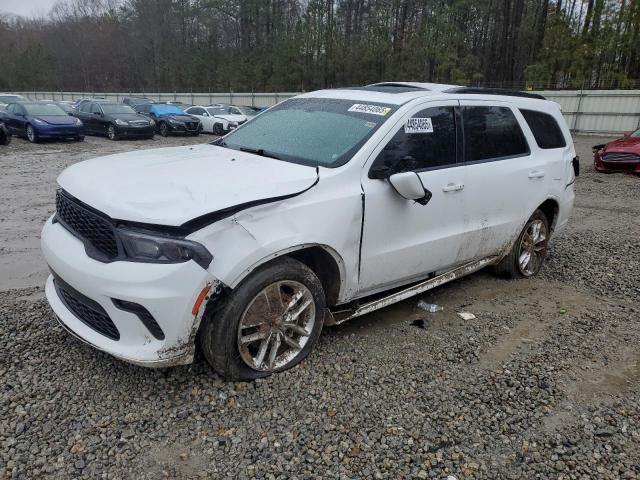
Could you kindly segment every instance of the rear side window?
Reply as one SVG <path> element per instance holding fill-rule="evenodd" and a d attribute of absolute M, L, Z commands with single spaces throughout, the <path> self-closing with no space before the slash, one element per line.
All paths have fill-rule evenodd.
<path fill-rule="evenodd" d="M 556 120 L 551 115 L 537 111 L 520 109 L 520 111 L 524 117 L 532 132 L 539 147 L 543 149 L 549 149 L 562 148 L 566 146 L 566 142 L 561 130 Z"/>
<path fill-rule="evenodd" d="M 456 163 L 456 129 L 454 107 L 433 107 L 418 112 L 405 122 L 375 160 L 370 171 L 383 171 L 397 173 L 451 165 Z"/>
<path fill-rule="evenodd" d="M 516 118 L 511 110 L 507 107 L 489 106 L 469 106 L 462 108 L 466 153 L 465 161 L 476 161 L 493 160 L 528 155 L 529 148 L 524 135 Z"/>

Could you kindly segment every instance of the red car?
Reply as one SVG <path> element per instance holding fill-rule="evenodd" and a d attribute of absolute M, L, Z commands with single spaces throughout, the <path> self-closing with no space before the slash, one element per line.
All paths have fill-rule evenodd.
<path fill-rule="evenodd" d="M 595 145 L 593 148 L 595 169 L 600 172 L 612 172 L 616 171 L 629 172 L 640 174 L 640 128 L 634 132 L 630 133 L 625 133 L 623 137 L 607 144 Z"/>

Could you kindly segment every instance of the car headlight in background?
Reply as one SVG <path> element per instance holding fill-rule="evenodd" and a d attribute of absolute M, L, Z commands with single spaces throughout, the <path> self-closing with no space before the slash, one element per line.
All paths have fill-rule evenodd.
<path fill-rule="evenodd" d="M 119 119 L 115 119 L 115 123 L 118 125 L 123 126 L 129 125 L 129 123 L 130 122 Z"/>
<path fill-rule="evenodd" d="M 183 122 L 170 118 L 168 120 L 171 124 L 178 125 L 183 125 Z"/>
<path fill-rule="evenodd" d="M 79 126 L 82 126 L 83 125 L 82 121 L 78 118 L 76 118 L 75 124 Z"/>
<path fill-rule="evenodd" d="M 118 228 L 118 234 L 123 244 L 127 257 L 135 261 L 154 263 L 181 263 L 193 260 L 205 269 L 207 269 L 213 258 L 210 252 L 202 245 L 196 242 L 173 237 L 149 234 L 123 228 Z"/>
<path fill-rule="evenodd" d="M 45 125 L 48 123 L 38 118 L 33 118 L 32 123 L 33 123 L 37 125 Z"/>
<path fill-rule="evenodd" d="M 154 120 L 150 119 L 149 121 L 149 125 L 153 127 L 154 125 L 155 127 L 156 122 Z"/>

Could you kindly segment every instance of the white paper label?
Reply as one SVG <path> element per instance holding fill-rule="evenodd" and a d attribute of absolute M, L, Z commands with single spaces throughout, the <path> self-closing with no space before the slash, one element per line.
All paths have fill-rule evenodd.
<path fill-rule="evenodd" d="M 409 118 L 404 127 L 405 134 L 428 133 L 433 133 L 433 127 L 432 123 L 431 118 Z"/>
<path fill-rule="evenodd" d="M 384 116 L 388 114 L 391 108 L 374 105 L 364 104 L 353 104 L 348 110 L 349 112 L 366 113 L 380 116 Z"/>

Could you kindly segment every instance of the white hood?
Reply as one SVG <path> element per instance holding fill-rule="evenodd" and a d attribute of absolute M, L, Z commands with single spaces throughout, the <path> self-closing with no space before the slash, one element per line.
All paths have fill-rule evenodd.
<path fill-rule="evenodd" d="M 59 186 L 81 201 L 115 219 L 164 225 L 177 226 L 200 216 L 244 203 L 299 193 L 311 187 L 317 181 L 317 172 L 314 168 L 211 145 L 198 145 L 137 151 L 102 157 L 78 163 L 64 170 L 58 178 Z"/>

